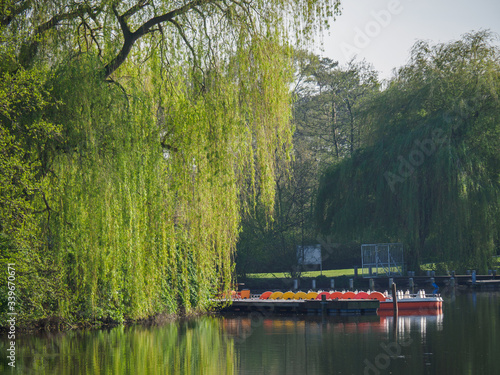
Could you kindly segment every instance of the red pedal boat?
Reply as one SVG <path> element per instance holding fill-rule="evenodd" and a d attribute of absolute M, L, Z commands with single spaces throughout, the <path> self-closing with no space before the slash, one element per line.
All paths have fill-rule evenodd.
<path fill-rule="evenodd" d="M 428 311 L 438 311 L 442 309 L 443 298 L 439 295 L 426 295 L 425 291 L 421 290 L 415 295 L 413 295 L 408 292 L 402 294 L 402 291 L 398 291 L 397 300 L 398 311 L 413 311 L 417 312 Z M 379 312 L 392 311 L 393 309 L 393 301 L 392 296 L 388 295 L 384 301 L 380 300 Z"/>

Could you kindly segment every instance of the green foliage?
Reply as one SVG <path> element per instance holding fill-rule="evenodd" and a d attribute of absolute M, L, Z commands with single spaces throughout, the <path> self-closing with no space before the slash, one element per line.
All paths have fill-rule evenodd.
<path fill-rule="evenodd" d="M 363 119 L 364 104 L 372 98 L 378 91 L 380 85 L 377 78 L 377 74 L 369 64 L 364 61 L 358 62 L 354 60 L 343 66 L 328 58 L 322 58 L 313 55 L 304 57 L 303 52 L 298 54 L 299 82 L 295 90 L 297 99 L 294 108 L 294 115 L 296 127 L 296 138 L 305 143 L 318 160 L 322 168 L 353 154 L 362 144 L 368 131 L 366 124 Z"/>
<path fill-rule="evenodd" d="M 323 27 L 322 18 L 338 8 L 338 1 L 296 1 L 225 2 L 205 1 L 183 2 L 54 2 L 35 5 L 32 1 L 9 2 L 1 16 L 0 75 L 0 171 L 0 246 L 2 267 L 8 262 L 16 264 L 19 319 L 25 322 L 56 317 L 68 322 L 94 323 L 138 319 L 161 313 L 205 311 L 211 308 L 210 298 L 232 287 L 235 249 L 242 210 L 251 210 L 256 199 L 265 207 L 264 217 L 269 221 L 273 210 L 276 174 L 280 160 L 291 159 L 290 103 L 291 63 L 287 32 L 307 35 L 309 28 Z M 296 9 L 302 20 L 288 29 L 280 11 Z M 5 278 L 0 279 L 0 289 L 5 291 Z M 2 307 L 1 325 L 6 316 Z"/>
<path fill-rule="evenodd" d="M 368 64 L 351 62 L 343 68 L 328 58 L 321 59 L 317 56 L 297 49 L 293 54 L 295 67 L 294 114 L 293 160 L 288 170 L 280 172 L 276 181 L 275 214 L 272 222 L 267 222 L 265 214 L 265 206 L 257 206 L 255 210 L 251 210 L 243 217 L 242 230 L 237 251 L 237 271 L 240 276 L 254 272 L 287 272 L 294 277 L 299 277 L 306 267 L 298 266 L 297 246 L 312 245 L 319 243 L 313 212 L 314 198 L 317 191 L 320 173 L 328 164 L 338 162 L 353 153 L 361 142 L 361 134 L 366 133 L 360 115 L 364 101 L 378 90 L 378 84 L 375 73 Z M 323 248 L 324 264 L 332 268 L 355 265 L 352 254 L 346 258 L 343 251 L 341 264 L 338 251 Z"/>
<path fill-rule="evenodd" d="M 341 239 L 368 242 L 403 241 L 409 250 L 409 267 L 417 267 L 422 260 L 451 262 L 454 269 L 476 268 L 485 271 L 498 246 L 500 170 L 498 143 L 499 136 L 500 53 L 490 34 L 481 32 L 466 35 L 462 40 L 444 45 L 430 46 L 421 42 L 415 46 L 410 63 L 401 69 L 385 91 L 372 101 L 366 120 L 372 124 L 370 138 L 366 146 L 351 158 L 327 171 L 321 181 L 317 209 L 317 219 L 323 233 L 330 233 Z"/>
<path fill-rule="evenodd" d="M 313 166 L 305 160 L 301 160 L 301 156 L 295 147 L 294 159 L 290 165 L 290 171 L 281 171 L 276 183 L 276 190 L 275 211 L 272 222 L 266 220 L 266 208 L 259 204 L 255 209 L 250 211 L 243 217 L 241 234 L 238 243 L 236 265 L 236 270 L 240 276 L 250 272 L 281 272 L 285 271 L 295 276 L 302 270 L 297 266 L 297 244 L 315 244 L 314 234 L 311 230 L 311 215 L 310 199 L 314 192 L 315 176 Z"/>

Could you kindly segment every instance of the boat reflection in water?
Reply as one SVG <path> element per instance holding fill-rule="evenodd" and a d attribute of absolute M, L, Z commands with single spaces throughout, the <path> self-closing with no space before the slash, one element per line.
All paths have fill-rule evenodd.
<path fill-rule="evenodd" d="M 439 309 L 422 309 L 418 310 L 401 310 L 396 320 L 392 315 L 392 311 L 379 311 L 379 316 L 329 316 L 325 317 L 302 315 L 284 316 L 252 312 L 246 315 L 226 315 L 223 321 L 224 333 L 239 343 L 249 338 L 257 330 L 262 331 L 266 334 L 287 333 L 294 334 L 301 331 L 305 331 L 309 334 L 354 334 L 375 332 L 393 334 L 396 322 L 396 330 L 398 335 L 403 335 L 408 332 L 418 331 L 424 336 L 429 326 L 434 331 L 441 331 L 443 327 L 443 312 Z"/>
<path fill-rule="evenodd" d="M 238 368 L 245 369 L 245 374 L 331 374 L 335 373 L 360 374 L 367 373 L 372 374 L 383 373 L 381 369 L 390 368 L 393 373 L 422 374 L 432 352 L 432 340 L 443 331 L 443 314 L 438 309 L 430 312 L 418 311 L 411 315 L 388 316 L 368 315 L 334 316 L 306 315 L 266 315 L 256 312 L 245 315 L 224 316 L 223 329 L 226 336 L 232 338 L 238 358 Z M 415 371 L 408 372 L 409 367 L 414 367 Z"/>

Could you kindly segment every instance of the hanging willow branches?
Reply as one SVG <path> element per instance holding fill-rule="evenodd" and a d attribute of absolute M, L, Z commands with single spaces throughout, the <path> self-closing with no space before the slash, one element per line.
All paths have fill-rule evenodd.
<path fill-rule="evenodd" d="M 401 69 L 385 91 L 372 103 L 367 118 L 372 127 L 371 141 L 361 152 L 338 166 L 332 167 L 323 177 L 318 198 L 317 220 L 324 233 L 332 233 L 339 237 L 361 241 L 404 241 L 409 249 L 409 267 L 415 269 L 423 261 L 443 261 L 458 269 L 477 267 L 484 271 L 499 247 L 500 150 L 498 146 L 500 137 L 500 52 L 493 36 L 486 31 L 465 35 L 461 41 L 433 46 L 423 43 L 415 44 L 410 63 Z"/>
<path fill-rule="evenodd" d="M 42 2 L 12 0 L 2 3 L 0 61 L 2 190 L 0 196 L 1 262 L 17 264 L 21 319 L 32 320 L 59 316 L 63 322 L 89 322 L 143 318 L 163 312 L 195 311 L 208 309 L 210 298 L 231 288 L 234 250 L 240 226 L 241 202 L 250 202 L 259 190 L 259 199 L 272 212 L 277 160 L 289 158 L 291 138 L 290 119 L 290 39 L 306 40 L 315 29 L 323 27 L 327 18 L 338 10 L 338 1 L 146 1 L 60 1 Z"/>

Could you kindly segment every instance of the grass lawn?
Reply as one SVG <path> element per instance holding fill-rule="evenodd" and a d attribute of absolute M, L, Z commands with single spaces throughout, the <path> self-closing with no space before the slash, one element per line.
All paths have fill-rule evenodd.
<path fill-rule="evenodd" d="M 325 270 L 321 271 L 323 272 L 317 271 L 302 272 L 301 277 L 317 277 L 321 275 L 321 274 L 326 277 L 349 276 L 354 276 L 354 269 L 350 268 L 350 269 Z M 289 274 L 283 273 L 255 273 L 253 274 L 248 274 L 247 277 L 252 278 L 290 278 Z M 361 272 L 361 270 L 358 271 Z"/>
<path fill-rule="evenodd" d="M 329 278 L 341 276 L 354 276 L 354 271 L 353 267 L 348 269 L 324 270 L 322 272 L 318 271 L 303 272 L 300 277 L 317 277 L 321 275 Z M 283 273 L 255 273 L 246 275 L 249 278 L 253 278 L 257 279 L 262 278 L 290 278 L 289 274 Z M 420 267 L 424 270 L 431 270 L 435 269 L 436 265 L 435 263 L 429 263 L 428 264 L 424 264 Z M 493 266 L 495 263 L 500 267 L 500 256 L 494 256 L 493 259 Z M 359 268 L 357 273 L 361 274 L 363 269 Z"/>

